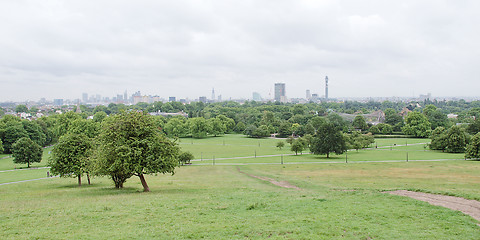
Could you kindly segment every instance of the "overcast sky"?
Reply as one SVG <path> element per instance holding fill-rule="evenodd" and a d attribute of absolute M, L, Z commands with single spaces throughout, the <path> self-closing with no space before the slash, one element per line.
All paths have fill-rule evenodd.
<path fill-rule="evenodd" d="M 218 0 L 214 1 L 102 0 L 97 1 L 67 0 L 0 1 L 0 101 L 18 101 L 60 98 L 73 99 L 80 98 L 83 92 L 111 97 L 127 90 L 129 95 L 139 90 L 142 94 L 194 99 L 203 96 L 210 97 L 212 88 L 224 98 L 251 98 L 253 92 L 258 92 L 265 98 L 272 94 L 274 83 L 285 82 L 288 97 L 304 97 L 306 88 L 323 96 L 325 75 L 330 78 L 329 97 L 344 97 L 416 96 L 430 92 L 435 96 L 480 96 L 480 1 L 410 0 L 397 1 L 373 0 L 328 1 L 318 0 Z"/>

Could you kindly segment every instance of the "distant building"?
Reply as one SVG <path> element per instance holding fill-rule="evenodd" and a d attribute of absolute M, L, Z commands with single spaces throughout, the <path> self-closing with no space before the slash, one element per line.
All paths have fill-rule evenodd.
<path fill-rule="evenodd" d="M 87 103 L 88 101 L 88 93 L 82 93 L 82 99 L 83 103 Z"/>
<path fill-rule="evenodd" d="M 275 85 L 274 100 L 277 102 L 286 102 L 286 96 L 285 83 L 275 83 Z"/>
<path fill-rule="evenodd" d="M 176 101 L 176 97 L 169 97 L 169 102 L 175 102 Z"/>
<path fill-rule="evenodd" d="M 211 99 L 213 101 L 215 101 L 215 92 L 214 88 L 212 88 Z"/>
<path fill-rule="evenodd" d="M 328 82 L 329 80 L 327 75 L 325 78 L 325 100 L 328 100 Z"/>
<path fill-rule="evenodd" d="M 199 97 L 199 101 L 205 103 L 207 103 L 207 97 L 205 96 L 201 96 L 203 97 Z"/>
<path fill-rule="evenodd" d="M 306 90 L 306 99 L 309 100 L 313 97 L 312 96 L 310 90 Z"/>
<path fill-rule="evenodd" d="M 222 95 L 218 95 L 217 100 L 219 102 L 223 101 L 222 100 Z"/>
<path fill-rule="evenodd" d="M 53 102 L 55 106 L 62 106 L 64 104 L 64 100 L 62 99 L 54 99 Z"/>
<path fill-rule="evenodd" d="M 253 92 L 252 97 L 254 101 L 261 101 L 262 100 L 261 95 L 257 92 Z"/>

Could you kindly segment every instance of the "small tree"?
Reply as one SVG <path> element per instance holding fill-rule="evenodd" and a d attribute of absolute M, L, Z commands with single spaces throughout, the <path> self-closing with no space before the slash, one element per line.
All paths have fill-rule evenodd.
<path fill-rule="evenodd" d="M 276 147 L 280 149 L 281 150 L 285 145 L 286 144 L 282 141 L 280 141 L 276 143 Z"/>
<path fill-rule="evenodd" d="M 181 165 L 187 164 L 191 163 L 189 162 L 194 159 L 194 155 L 190 152 L 186 151 L 187 152 L 182 152 L 179 156 L 179 161 Z"/>
<path fill-rule="evenodd" d="M 4 151 L 3 144 L 0 138 L 0 153 L 2 153 Z"/>
<path fill-rule="evenodd" d="M 84 134 L 69 134 L 63 135 L 59 140 L 58 144 L 53 147 L 51 157 L 49 160 L 50 171 L 55 175 L 60 175 L 60 177 L 77 177 L 79 186 L 81 186 L 81 177 L 85 172 L 87 175 L 89 184 L 90 184 L 89 175 L 89 159 L 93 149 L 93 141 Z"/>
<path fill-rule="evenodd" d="M 41 162 L 43 153 L 43 150 L 41 146 L 34 142 L 30 139 L 26 137 L 23 137 L 16 141 L 12 146 L 13 158 L 14 156 L 13 162 L 16 163 L 23 164 L 27 163 L 27 167 L 29 168 L 30 167 L 30 163 L 37 162 Z"/>
<path fill-rule="evenodd" d="M 480 157 L 480 133 L 478 133 L 474 135 L 475 136 L 471 139 L 471 143 L 467 146 L 465 157 L 466 158 L 475 159 L 479 159 Z"/>
<path fill-rule="evenodd" d="M 299 153 L 297 152 L 301 152 L 303 151 L 305 147 L 303 142 L 300 140 L 298 139 L 294 141 L 293 142 L 291 146 L 291 151 L 294 151 L 296 156 Z"/>
<path fill-rule="evenodd" d="M 316 136 L 312 140 L 310 150 L 315 154 L 326 154 L 327 158 L 329 158 L 329 153 L 333 152 L 337 154 L 341 154 L 347 150 L 346 145 L 345 139 L 339 128 L 336 128 L 334 123 L 326 123 L 319 127 Z"/>

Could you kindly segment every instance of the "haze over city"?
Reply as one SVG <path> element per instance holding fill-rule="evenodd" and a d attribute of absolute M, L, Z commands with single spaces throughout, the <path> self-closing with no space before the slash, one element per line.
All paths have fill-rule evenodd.
<path fill-rule="evenodd" d="M 2 91 L 0 101 L 18 101 L 60 98 L 81 98 L 82 93 L 99 94 L 103 96 L 114 96 L 125 91 L 165 97 L 194 98 L 210 95 L 212 88 L 225 98 L 251 98 L 254 91 L 266 98 L 274 96 L 274 83 L 285 82 L 288 98 L 304 97 L 307 89 L 323 95 L 325 75 L 329 75 L 330 97 L 368 97 L 413 96 L 430 93 L 434 96 L 478 96 L 480 69 L 477 65 L 480 59 L 480 34 L 478 30 L 480 2 L 472 1 L 335 1 L 143 1 L 5 1 L 0 4 L 0 87 Z"/>

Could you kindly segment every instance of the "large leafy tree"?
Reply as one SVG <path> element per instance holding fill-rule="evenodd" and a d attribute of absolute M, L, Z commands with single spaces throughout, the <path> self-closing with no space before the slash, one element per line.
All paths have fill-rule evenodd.
<path fill-rule="evenodd" d="M 446 134 L 446 151 L 452 153 L 460 153 L 465 152 L 465 148 L 468 142 L 467 136 L 464 130 L 461 128 L 457 126 L 451 126 L 453 127 L 449 128 Z"/>
<path fill-rule="evenodd" d="M 13 161 L 15 163 L 24 164 L 26 163 L 28 168 L 29 168 L 31 163 L 36 162 L 41 162 L 42 158 L 43 151 L 42 147 L 27 137 L 25 137 L 18 139 L 12 146 L 12 154 L 14 158 Z"/>
<path fill-rule="evenodd" d="M 222 135 L 226 132 L 226 127 L 224 123 L 219 119 L 221 118 L 212 118 L 208 120 L 208 124 L 210 125 L 210 133 L 215 136 Z"/>
<path fill-rule="evenodd" d="M 35 142 L 39 145 L 41 146 L 45 146 L 46 141 L 47 137 L 42 128 L 36 121 L 22 120 L 22 124 L 28 135 L 31 140 Z"/>
<path fill-rule="evenodd" d="M 81 178 L 86 172 L 88 176 L 90 165 L 90 158 L 93 148 L 93 143 L 91 139 L 84 134 L 67 134 L 62 136 L 52 150 L 52 154 L 49 163 L 51 173 L 55 175 L 59 175 L 62 177 L 78 177 L 78 185 L 81 186 Z"/>
<path fill-rule="evenodd" d="M 474 135 L 474 136 L 471 140 L 470 144 L 467 145 L 467 147 L 465 155 L 466 158 L 477 159 L 479 159 L 480 157 L 480 133 L 478 133 Z"/>
<path fill-rule="evenodd" d="M 446 133 L 447 133 L 446 129 L 443 127 L 438 127 L 434 130 L 433 130 L 430 139 L 431 137 L 431 142 L 429 145 L 430 149 L 435 150 L 440 150 L 444 151 L 446 149 L 447 143 L 447 137 Z"/>
<path fill-rule="evenodd" d="M 179 149 L 176 143 L 171 141 L 164 135 L 160 131 L 156 125 L 152 116 L 136 111 L 128 111 L 112 116 L 104 120 L 99 138 L 99 147 L 97 155 L 98 162 L 97 169 L 98 173 L 102 175 L 110 175 L 114 181 L 117 188 L 122 187 L 124 182 L 131 176 L 137 176 L 140 178 L 144 191 L 148 192 L 149 188 L 144 176 L 145 174 L 168 173 L 174 173 L 174 170 L 178 163 Z"/>
<path fill-rule="evenodd" d="M 354 119 L 352 124 L 354 128 L 362 130 L 362 131 L 367 129 L 368 127 L 368 126 L 365 119 L 362 115 L 356 115 Z"/>
<path fill-rule="evenodd" d="M 189 118 L 187 122 L 190 132 L 194 138 L 203 138 L 207 136 L 210 131 L 211 133 L 211 125 L 202 117 L 197 117 L 195 118 Z"/>
<path fill-rule="evenodd" d="M 184 117 L 179 118 L 177 117 L 173 117 L 165 124 L 164 129 L 164 130 L 168 136 L 173 137 L 183 137 L 187 135 L 188 135 L 188 127 L 184 120 Z"/>
<path fill-rule="evenodd" d="M 28 134 L 26 130 L 25 130 L 20 122 L 7 122 L 5 125 L 4 129 L 2 131 L 2 137 L 4 148 L 4 152 L 7 153 L 12 153 L 13 144 L 18 140 L 24 137 L 28 138 Z"/>
<path fill-rule="evenodd" d="M 316 134 L 313 138 L 311 143 L 310 150 L 315 154 L 326 154 L 327 158 L 329 158 L 329 154 L 333 152 L 337 154 L 341 154 L 347 150 L 346 145 L 345 139 L 341 131 L 337 128 L 336 128 L 334 123 L 325 123 L 318 129 Z"/>
<path fill-rule="evenodd" d="M 410 112 L 405 118 L 405 125 L 402 129 L 404 133 L 408 135 L 412 135 L 416 137 L 427 137 L 430 135 L 431 131 L 431 125 L 426 116 L 423 114 L 419 112 Z"/>

